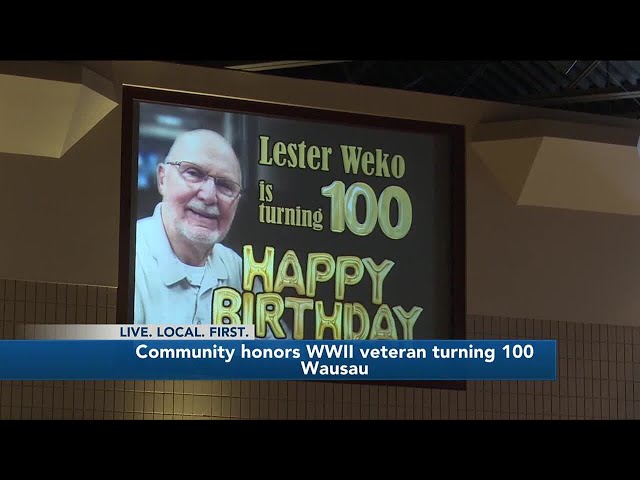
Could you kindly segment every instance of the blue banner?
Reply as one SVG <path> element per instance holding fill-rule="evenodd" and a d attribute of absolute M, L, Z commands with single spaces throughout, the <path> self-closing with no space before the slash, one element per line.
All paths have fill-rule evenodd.
<path fill-rule="evenodd" d="M 557 346 L 555 340 L 393 340 L 365 341 L 221 340 L 1 340 L 0 345 L 0 379 L 7 380 L 308 380 L 555 380 L 557 376 Z"/>

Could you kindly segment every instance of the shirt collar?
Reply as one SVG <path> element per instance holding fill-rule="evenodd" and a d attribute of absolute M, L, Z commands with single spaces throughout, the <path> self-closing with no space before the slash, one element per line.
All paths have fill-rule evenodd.
<path fill-rule="evenodd" d="M 164 226 L 161 215 L 162 202 L 155 207 L 151 222 L 150 234 L 148 242 L 152 256 L 157 260 L 160 272 L 160 276 L 165 285 L 170 286 L 186 278 L 188 274 L 184 264 L 177 258 L 169 242 Z M 219 280 L 224 280 L 228 278 L 227 269 L 220 255 L 215 253 L 220 250 L 220 246 L 216 244 L 208 256 L 205 265 L 206 269 L 205 274 L 205 278 L 201 287 L 212 288 L 216 286 L 214 279 Z"/>

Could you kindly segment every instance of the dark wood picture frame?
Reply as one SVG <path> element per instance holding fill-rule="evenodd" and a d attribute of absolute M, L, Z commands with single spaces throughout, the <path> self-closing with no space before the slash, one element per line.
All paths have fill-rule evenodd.
<path fill-rule="evenodd" d="M 122 104 L 122 139 L 119 253 L 119 277 L 117 307 L 117 324 L 132 324 L 134 295 L 135 239 L 135 212 L 138 168 L 136 158 L 138 147 L 137 129 L 138 123 L 136 102 L 146 102 L 193 108 L 202 108 L 226 112 L 278 117 L 290 120 L 303 120 L 362 127 L 375 127 L 398 131 L 415 133 L 444 134 L 451 138 L 450 173 L 450 242 L 451 247 L 450 272 L 451 283 L 450 288 L 452 339 L 465 339 L 466 300 L 465 177 L 465 129 L 463 125 L 435 123 L 404 118 L 390 118 L 366 114 L 345 112 L 226 97 L 196 92 L 182 92 L 146 87 L 123 85 Z M 466 389 L 466 381 L 427 381 L 423 382 L 407 381 L 362 381 L 350 383 L 379 384 L 454 389 Z"/>

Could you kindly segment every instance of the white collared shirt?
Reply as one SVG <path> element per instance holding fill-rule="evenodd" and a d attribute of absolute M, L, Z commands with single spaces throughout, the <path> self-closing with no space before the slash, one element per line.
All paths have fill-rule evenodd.
<path fill-rule="evenodd" d="M 166 234 L 162 220 L 160 203 L 155 208 L 153 216 L 137 221 L 135 274 L 134 323 L 139 324 L 181 325 L 194 324 L 212 324 L 212 302 L 214 289 L 227 286 L 242 292 L 242 259 L 237 253 L 221 244 L 215 244 L 203 267 L 191 267 L 181 262 L 173 252 Z"/>

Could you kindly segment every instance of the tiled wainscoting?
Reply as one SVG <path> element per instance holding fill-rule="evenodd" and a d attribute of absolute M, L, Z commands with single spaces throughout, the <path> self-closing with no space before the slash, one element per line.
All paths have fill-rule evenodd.
<path fill-rule="evenodd" d="M 558 381 L 486 381 L 468 382 L 465 391 L 354 384 L 277 381 L 0 381 L 0 419 L 619 419 L 640 418 L 640 328 L 529 319 L 468 315 L 466 327 L 468 338 L 557 339 L 559 352 Z M 30 323 L 115 323 L 116 288 L 7 280 L 0 280 L 0 330 L 4 339 L 24 338 L 24 325 Z"/>

